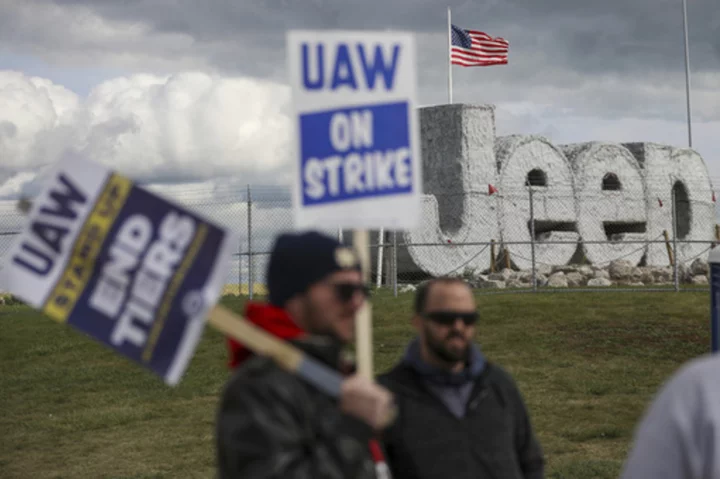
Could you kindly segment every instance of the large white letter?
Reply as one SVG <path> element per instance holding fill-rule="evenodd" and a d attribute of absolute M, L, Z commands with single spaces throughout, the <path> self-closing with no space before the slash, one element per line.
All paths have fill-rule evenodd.
<path fill-rule="evenodd" d="M 488 242 L 492 239 L 499 239 L 496 210 L 497 206 L 496 196 L 488 196 L 488 184 L 496 183 L 496 167 L 494 151 L 495 135 L 494 108 L 488 105 L 476 106 L 454 104 L 421 108 L 420 115 L 423 167 L 423 227 L 402 234 L 406 242 L 426 245 L 408 246 L 407 253 L 401 249 L 400 258 L 409 258 L 421 270 L 432 275 L 463 273 L 467 268 L 479 272 L 490 268 L 490 248 L 482 245 L 454 246 L 454 243 Z M 408 264 L 398 264 L 400 271 L 412 271 Z"/>
<path fill-rule="evenodd" d="M 495 149 L 497 161 L 501 166 L 499 186 L 500 204 L 500 226 L 503 240 L 507 245 L 512 262 L 522 269 L 530 269 L 532 265 L 532 248 L 530 244 L 511 244 L 515 242 L 530 242 L 531 236 L 529 187 L 533 188 L 533 210 L 535 233 L 535 259 L 538 264 L 563 265 L 568 263 L 576 251 L 579 238 L 577 231 L 574 192 L 574 181 L 572 171 L 563 153 L 542 137 L 513 135 L 498 138 Z M 558 244 L 551 242 L 565 242 Z"/>
<path fill-rule="evenodd" d="M 630 152 L 621 145 L 599 142 L 586 143 L 561 146 L 572 166 L 575 173 L 575 181 L 578 231 L 582 239 L 585 257 L 596 266 L 604 267 L 616 259 L 623 259 L 637 265 L 645 254 L 646 248 L 642 241 L 646 241 L 647 216 L 644 183 L 640 166 Z M 613 241 L 608 243 L 592 243 L 603 241 Z"/>
<path fill-rule="evenodd" d="M 626 145 L 643 167 L 644 173 L 648 219 L 647 235 L 650 240 L 663 240 L 663 230 L 667 231 L 671 239 L 673 234 L 672 213 L 673 188 L 676 192 L 676 207 L 678 219 L 678 241 L 707 241 L 707 243 L 678 243 L 678 261 L 688 260 L 708 249 L 709 245 L 714 239 L 714 205 L 712 201 L 712 185 L 703 159 L 694 150 L 650 143 L 632 143 Z M 648 246 L 647 265 L 669 265 L 669 260 L 665 244 L 655 243 Z"/>

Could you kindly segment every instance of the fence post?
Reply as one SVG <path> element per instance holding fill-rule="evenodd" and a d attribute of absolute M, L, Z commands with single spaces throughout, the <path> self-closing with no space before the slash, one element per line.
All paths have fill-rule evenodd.
<path fill-rule="evenodd" d="M 253 300 L 254 284 L 254 271 L 253 262 L 254 264 L 252 249 L 252 209 L 251 188 L 249 184 L 247 186 L 247 210 L 248 232 L 248 270 L 249 268 L 248 282 L 249 298 Z"/>
<path fill-rule="evenodd" d="M 673 252 L 674 288 L 677 293 L 679 290 L 679 279 L 678 262 L 677 239 L 677 222 L 676 203 L 676 199 L 675 188 L 673 187 L 671 191 L 672 215 L 673 239 Z"/>
<path fill-rule="evenodd" d="M 377 265 L 376 278 L 376 287 L 380 288 L 382 284 L 382 267 L 383 263 L 384 241 L 384 229 L 380 228 L 378 235 Z"/>
<path fill-rule="evenodd" d="M 242 296 L 242 242 L 239 238 L 238 241 L 238 296 Z"/>
<path fill-rule="evenodd" d="M 537 277 L 536 270 L 535 247 L 535 233 L 534 210 L 533 185 L 529 185 L 530 218 L 531 253 L 532 273 L 532 283 L 533 291 L 537 293 Z"/>
<path fill-rule="evenodd" d="M 397 232 L 393 229 L 393 246 L 392 250 L 393 250 L 392 262 L 393 280 L 393 284 L 394 296 L 397 297 L 398 293 L 398 277 L 397 254 Z"/>
<path fill-rule="evenodd" d="M 495 273 L 496 271 L 496 259 L 495 240 L 491 238 L 491 245 L 490 243 L 491 251 L 491 258 L 490 269 L 491 273 Z"/>

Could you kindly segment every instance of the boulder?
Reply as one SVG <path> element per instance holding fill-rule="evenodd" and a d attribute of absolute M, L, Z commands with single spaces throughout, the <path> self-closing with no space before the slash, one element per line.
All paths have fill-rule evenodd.
<path fill-rule="evenodd" d="M 502 271 L 494 273 L 489 274 L 487 279 L 498 281 L 507 281 L 512 278 L 516 277 L 516 273 L 512 270 L 505 267 Z"/>
<path fill-rule="evenodd" d="M 588 281 L 587 286 L 592 287 L 607 287 L 612 285 L 612 283 L 608 278 L 602 277 L 595 277 L 597 278 L 593 278 Z"/>
<path fill-rule="evenodd" d="M 709 284 L 707 276 L 703 274 L 693 276 L 691 280 L 691 283 L 697 285 L 705 285 Z"/>
<path fill-rule="evenodd" d="M 609 272 L 605 270 L 599 269 L 594 272 L 594 278 L 599 279 L 597 278 L 608 279 L 610 278 Z"/>
<path fill-rule="evenodd" d="M 552 287 L 564 287 L 564 288 L 568 287 L 568 280 L 564 272 L 557 272 L 550 275 L 547 281 L 547 286 Z"/>
<path fill-rule="evenodd" d="M 708 262 L 700 258 L 696 258 L 689 267 L 694 278 L 695 277 L 701 275 L 707 275 L 709 272 L 709 267 Z"/>
<path fill-rule="evenodd" d="M 567 279 L 568 287 L 577 287 L 581 286 L 585 284 L 585 277 L 581 273 L 577 272 L 570 272 L 565 275 Z"/>
<path fill-rule="evenodd" d="M 536 274 L 538 275 L 542 275 L 547 276 L 551 275 L 553 271 L 551 266 L 550 265 L 542 264 L 537 264 L 535 270 L 536 268 Z"/>
<path fill-rule="evenodd" d="M 507 284 L 503 281 L 489 279 L 486 281 L 482 282 L 479 286 L 480 288 L 487 289 L 505 289 Z"/>
<path fill-rule="evenodd" d="M 611 262 L 608 268 L 609 277 L 612 279 L 626 279 L 631 277 L 634 268 L 632 263 L 629 261 L 620 259 L 622 260 L 615 260 Z"/>
<path fill-rule="evenodd" d="M 665 283 L 673 281 L 673 270 L 671 266 L 664 266 L 652 268 L 652 273 L 655 283 Z"/>
<path fill-rule="evenodd" d="M 645 284 L 650 284 L 654 283 L 654 279 L 653 272 L 652 268 L 647 266 L 643 267 L 639 267 L 638 269 L 640 273 L 639 276 L 639 281 Z"/>
<path fill-rule="evenodd" d="M 584 277 L 589 278 L 594 276 L 594 271 L 592 267 L 587 265 L 582 265 L 577 269 L 578 273 L 582 274 Z"/>
<path fill-rule="evenodd" d="M 531 284 L 519 281 L 518 279 L 511 279 L 505 285 L 509 288 L 526 288 L 531 287 Z"/>

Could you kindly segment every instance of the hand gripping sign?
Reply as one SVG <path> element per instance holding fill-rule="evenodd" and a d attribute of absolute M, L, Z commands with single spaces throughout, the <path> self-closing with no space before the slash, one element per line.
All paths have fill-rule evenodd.
<path fill-rule="evenodd" d="M 71 159 L 55 165 L 43 190 L 31 206 L 27 205 L 28 222 L 6 257 L 1 279 L 8 290 L 55 320 L 81 331 L 162 377 L 168 385 L 176 385 L 183 375 L 201 337 L 208 314 L 211 325 L 245 344 L 256 353 L 271 357 L 282 367 L 299 375 L 330 395 L 339 396 L 342 378 L 340 374 L 320 364 L 297 349 L 262 330 L 217 304 L 229 267 L 229 259 L 238 239 L 233 232 L 133 184 L 130 180 L 96 163 Z"/>
<path fill-rule="evenodd" d="M 421 168 L 416 104 L 416 65 L 414 37 L 408 33 L 373 31 L 291 31 L 287 33 L 288 65 L 296 128 L 296 150 L 293 204 L 296 227 L 354 228 L 354 243 L 361 256 L 366 282 L 369 274 L 368 228 L 415 229 L 419 224 L 421 200 Z M 371 313 L 367 302 L 359 313 L 356 323 L 359 373 L 371 377 Z"/>

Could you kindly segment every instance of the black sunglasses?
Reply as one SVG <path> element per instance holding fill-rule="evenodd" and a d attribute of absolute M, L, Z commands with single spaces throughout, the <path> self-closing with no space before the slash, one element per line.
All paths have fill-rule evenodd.
<path fill-rule="evenodd" d="M 426 313 L 421 316 L 427 319 L 442 325 L 448 326 L 454 324 L 459 319 L 461 319 L 465 325 L 469 326 L 475 324 L 479 318 L 478 312 L 466 312 L 444 311 L 435 311 L 433 312 Z"/>
<path fill-rule="evenodd" d="M 347 302 L 351 300 L 356 292 L 360 292 L 366 298 L 370 295 L 370 291 L 369 287 L 363 284 L 351 283 L 333 283 L 333 287 L 338 299 L 343 302 Z"/>

